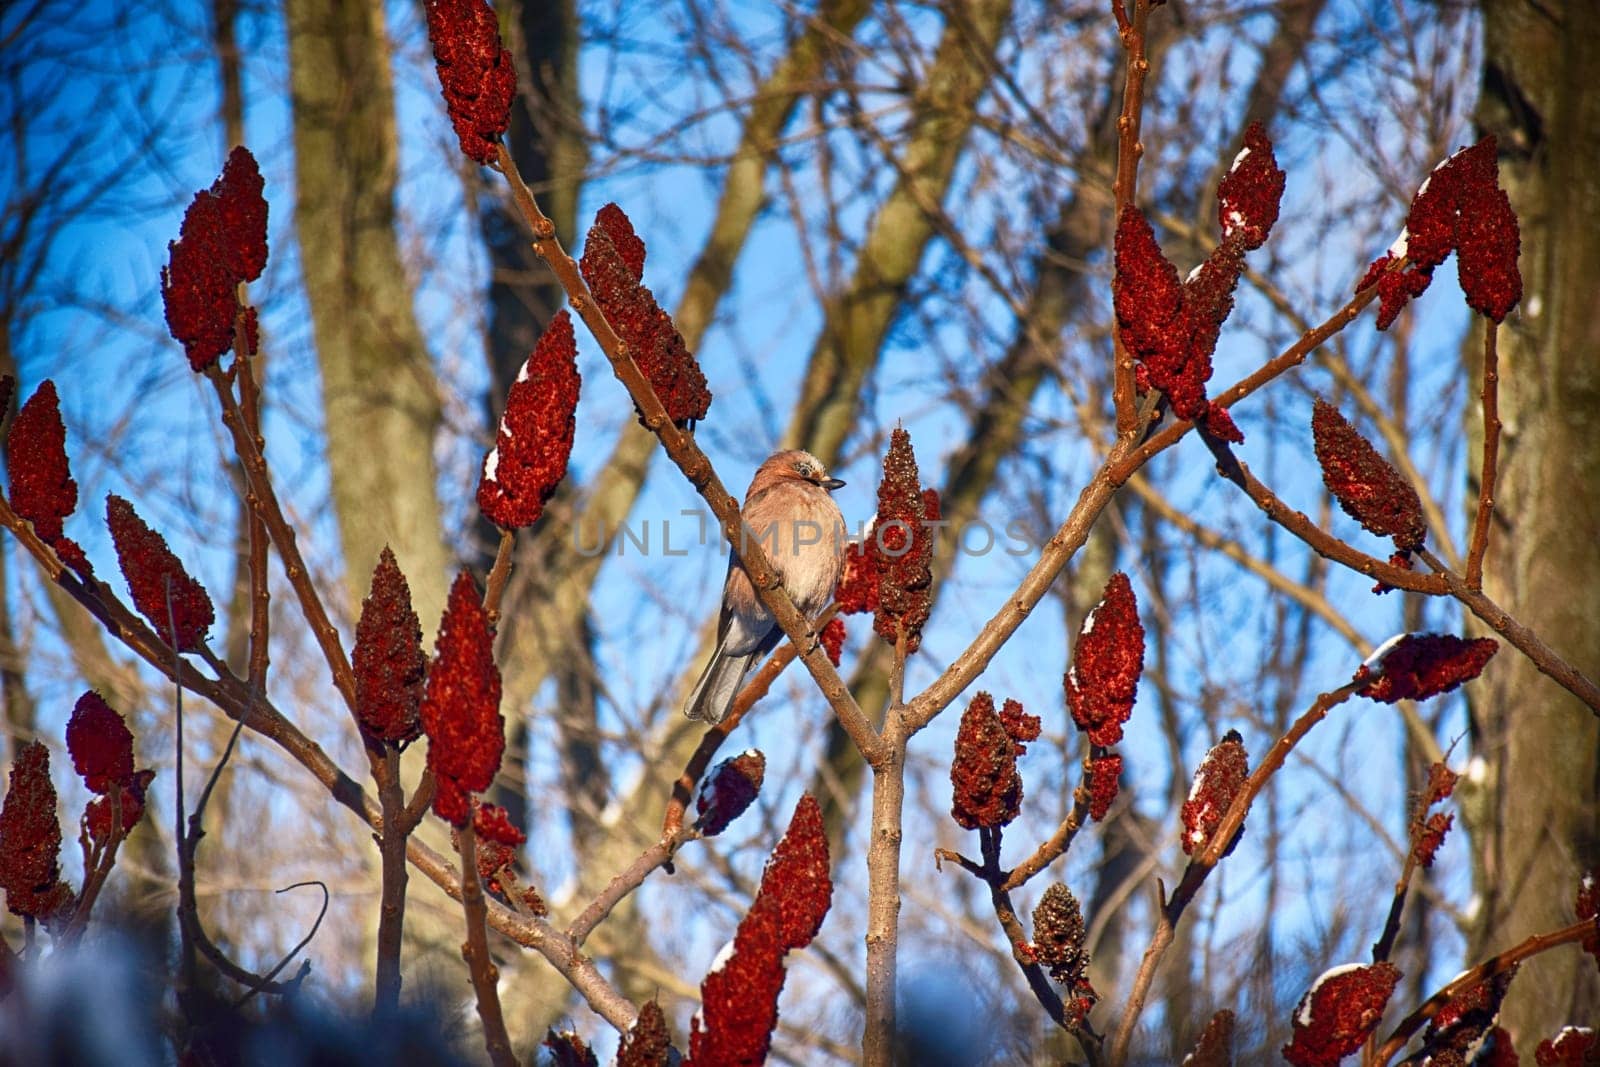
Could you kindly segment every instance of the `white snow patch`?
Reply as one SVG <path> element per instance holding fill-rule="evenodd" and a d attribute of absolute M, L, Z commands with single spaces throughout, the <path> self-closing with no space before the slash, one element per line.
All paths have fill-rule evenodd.
<path fill-rule="evenodd" d="M 1199 277 L 1206 263 L 1202 262 L 1194 267 L 1188 274 L 1185 279 L 1185 284 L 1191 283 Z"/>
<path fill-rule="evenodd" d="M 1478 754 L 1470 758 L 1466 768 L 1467 780 L 1475 785 L 1481 785 L 1488 777 L 1488 767 L 1486 761 Z"/>
<path fill-rule="evenodd" d="M 1196 770 L 1188 797 L 1189 802 L 1197 799 L 1206 780 L 1204 764 Z"/>
<path fill-rule="evenodd" d="M 1425 194 L 1431 183 L 1431 175 L 1420 185 L 1415 198 L 1420 198 Z M 1435 171 L 1446 164 L 1442 163 L 1435 168 Z"/>
<path fill-rule="evenodd" d="M 1076 671 L 1076 667 L 1074 663 L 1069 668 L 1068 676 L 1071 683 L 1075 688 L 1080 686 L 1079 680 Z"/>
<path fill-rule="evenodd" d="M 1406 256 L 1408 251 L 1409 231 L 1403 228 L 1399 235 L 1391 245 L 1388 250 L 1388 254 L 1397 259 Z"/>
<path fill-rule="evenodd" d="M 1241 166 L 1251 153 L 1251 150 L 1247 145 L 1237 154 L 1230 168 L 1229 174 L 1238 171 Z"/>
<path fill-rule="evenodd" d="M 1080 638 L 1086 636 L 1092 632 L 1094 628 L 1099 607 L 1099 605 L 1086 616 L 1079 634 Z"/>
<path fill-rule="evenodd" d="M 484 479 L 492 482 L 496 480 L 498 461 L 498 447 L 490 451 L 486 457 L 484 462 L 483 475 Z"/>
<path fill-rule="evenodd" d="M 723 945 L 714 958 L 707 971 L 708 976 L 722 970 L 732 959 L 735 949 L 735 941 L 731 939 Z"/>
<path fill-rule="evenodd" d="M 1231 233 L 1245 225 L 1247 221 L 1244 215 L 1239 210 L 1231 210 L 1226 217 L 1224 221 L 1224 231 L 1225 235 Z"/>
<path fill-rule="evenodd" d="M 1378 646 L 1363 662 L 1362 666 L 1374 669 L 1379 669 L 1387 656 L 1408 634 L 1403 632 L 1391 637 Z"/>
<path fill-rule="evenodd" d="M 518 384 L 530 380 L 530 368 L 531 360 L 525 360 L 521 366 L 515 380 Z"/>
<path fill-rule="evenodd" d="M 1363 969 L 1365 965 L 1357 963 L 1334 966 L 1322 973 L 1306 992 L 1296 1016 L 1296 1024 L 1301 1027 L 1309 1027 L 1312 1022 L 1312 1003 L 1314 996 L 1323 984 L 1341 975 Z"/>

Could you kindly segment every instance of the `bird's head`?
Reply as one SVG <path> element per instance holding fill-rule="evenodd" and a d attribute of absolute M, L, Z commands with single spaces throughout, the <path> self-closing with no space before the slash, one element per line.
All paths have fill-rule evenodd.
<path fill-rule="evenodd" d="M 755 483 L 768 485 L 781 484 L 786 481 L 802 481 L 830 491 L 843 487 L 846 482 L 830 476 L 823 463 L 810 453 L 802 450 L 788 450 L 776 453 L 764 462 L 757 472 Z"/>

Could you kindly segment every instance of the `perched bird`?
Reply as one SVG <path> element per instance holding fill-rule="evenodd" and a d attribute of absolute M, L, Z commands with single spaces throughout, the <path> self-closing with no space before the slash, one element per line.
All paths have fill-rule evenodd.
<path fill-rule="evenodd" d="M 822 463 L 806 451 L 793 450 L 774 453 L 756 471 L 742 507 L 745 544 L 759 544 L 774 565 L 790 598 L 808 619 L 817 615 L 830 601 L 845 561 L 846 537 L 842 513 L 829 494 L 846 483 L 830 476 Z M 751 666 L 775 648 L 784 634 L 758 596 L 748 574 L 731 551 L 714 653 L 684 706 L 687 717 L 716 724 L 726 716 Z"/>

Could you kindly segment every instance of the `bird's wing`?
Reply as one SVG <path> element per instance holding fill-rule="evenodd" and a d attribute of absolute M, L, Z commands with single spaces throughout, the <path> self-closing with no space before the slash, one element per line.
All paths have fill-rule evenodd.
<path fill-rule="evenodd" d="M 731 655 L 743 655 L 770 649 L 775 643 L 771 635 L 781 633 L 772 616 L 756 595 L 753 585 L 745 571 L 730 554 L 730 565 L 718 627 L 718 647 L 721 652 Z"/>

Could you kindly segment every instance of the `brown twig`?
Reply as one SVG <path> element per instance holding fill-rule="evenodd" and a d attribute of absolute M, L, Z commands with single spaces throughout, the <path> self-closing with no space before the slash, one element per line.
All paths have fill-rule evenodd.
<path fill-rule="evenodd" d="M 1476 587 L 1423 548 L 1416 552 L 1434 573 L 1422 575 L 1374 558 L 1322 530 L 1304 514 L 1288 507 L 1235 457 L 1225 444 L 1205 434 L 1207 444 L 1218 457 L 1218 472 L 1241 489 L 1269 517 L 1323 556 L 1375 579 L 1384 585 L 1433 596 L 1449 595 L 1462 602 L 1476 616 L 1530 658 L 1541 671 L 1567 689 L 1600 716 L 1600 687 L 1482 592 L 1481 581 Z M 1135 459 L 1146 459 L 1182 435 L 1190 425 L 1180 423 L 1151 438 L 1133 454 Z M 1375 290 L 1370 286 L 1323 326 L 1305 336 L 1295 347 L 1369 301 Z M 1480 498 L 1479 514 L 1486 526 L 1488 519 L 1481 500 L 1488 498 L 1492 509 L 1492 482 L 1484 483 L 1489 492 Z M 1495 405 L 1485 388 L 1485 411 Z M 1491 356 L 1486 354 L 1486 377 L 1490 372 Z M 1224 397 L 1243 389 L 1243 382 Z M 1280 363 L 1288 352 L 1271 362 Z M 1487 442 L 1485 460 L 1491 459 Z M 1480 572 L 1482 550 L 1478 545 Z"/>
<path fill-rule="evenodd" d="M 377 836 L 381 863 L 381 894 L 377 936 L 373 1014 L 375 1018 L 391 1016 L 398 1010 L 402 979 L 400 967 L 408 876 L 406 857 L 406 839 L 412 827 L 405 826 L 405 802 L 399 769 L 399 751 L 391 744 L 386 743 L 383 758 L 387 765 L 387 780 L 377 786 L 383 827 Z"/>
<path fill-rule="evenodd" d="M 195 898 L 193 845 L 189 839 L 185 798 L 183 694 L 184 687 L 177 679 L 181 677 L 183 661 L 175 645 L 170 648 L 174 685 L 175 763 L 174 782 L 175 804 L 174 832 L 177 848 L 179 904 L 177 916 L 180 942 L 178 996 L 180 1005 L 187 1008 L 186 999 L 199 988 L 194 931 L 200 929 L 197 912 L 192 927 L 185 915 L 186 906 Z M 177 633 L 171 595 L 171 577 L 166 580 L 165 596 L 169 631 L 175 637 Z M 218 764 L 218 770 L 230 754 L 239 728 L 237 724 Z M 242 333 L 242 326 L 236 324 L 236 334 Z"/>
<path fill-rule="evenodd" d="M 1037 560 L 1002 607 L 987 621 L 969 645 L 926 690 L 905 704 L 903 719 L 908 736 L 923 728 L 981 674 L 991 660 L 1051 588 L 1061 571 L 1085 542 L 1093 526 L 1119 486 L 1137 469 L 1125 461 L 1136 450 L 1120 440 L 1111 450 L 1101 469 L 1089 480 L 1062 526 L 1044 545 Z"/>
<path fill-rule="evenodd" d="M 903 696 L 908 637 L 902 620 L 897 619 L 887 707 L 881 736 L 891 755 L 873 768 L 872 810 L 867 858 L 868 876 L 865 1025 L 862 1048 L 865 1067 L 887 1067 L 895 1061 L 898 920 L 901 904 L 900 865 L 907 751 L 910 734 L 905 725 Z"/>
<path fill-rule="evenodd" d="M 900 910 L 899 871 L 902 832 L 901 821 L 904 799 L 904 767 L 907 737 L 900 723 L 900 708 L 891 707 L 886 713 L 883 736 L 890 754 L 871 766 L 873 773 L 871 836 L 867 852 L 869 898 L 866 937 L 866 1003 L 862 1051 L 865 1067 L 888 1067 L 895 1062 L 895 1042 L 897 954 L 896 949 L 898 915 Z"/>
<path fill-rule="evenodd" d="M 222 421 L 230 433 L 237 455 L 246 474 L 256 514 L 261 518 L 282 560 L 287 577 L 297 597 L 303 614 L 329 667 L 334 682 L 353 718 L 355 705 L 355 683 L 352 669 L 338 633 L 329 616 L 298 547 L 295 533 L 283 513 L 272 484 L 264 454 L 247 428 L 243 414 L 223 372 L 213 363 L 203 372 L 213 385 L 222 407 Z M 384 773 L 383 761 L 369 748 L 374 774 Z"/>
<path fill-rule="evenodd" d="M 241 502 L 246 511 L 248 539 L 248 572 L 250 584 L 250 629 L 247 664 L 247 679 L 259 690 L 264 690 L 269 657 L 270 598 L 267 567 L 268 533 L 255 505 L 255 492 L 247 484 L 245 500 Z M 239 390 L 240 407 L 246 431 L 254 441 L 258 452 L 264 449 L 260 413 L 261 391 L 253 371 L 253 359 L 256 353 L 249 348 L 242 300 L 245 287 L 241 282 L 241 309 L 235 323 L 235 350 L 239 354 L 233 363 Z"/>
<path fill-rule="evenodd" d="M 799 654 L 841 724 L 870 765 L 885 759 L 887 751 L 818 642 L 811 640 L 811 625 L 794 605 L 758 539 L 741 536 L 743 528 L 738 501 L 723 486 L 712 465 L 691 434 L 674 426 L 653 388 L 592 297 L 576 263 L 556 238 L 554 224 L 542 211 L 521 176 L 507 148 L 498 145 L 497 168 L 509 183 L 516 205 L 533 232 L 533 248 L 555 274 L 577 312 L 589 328 L 642 415 L 644 425 L 656 435 L 667 454 L 716 515 L 725 538 L 751 578 L 755 591 L 786 636 L 800 648 Z"/>
<path fill-rule="evenodd" d="M 1600 932 L 1600 920 L 1588 919 L 1548 933 L 1536 935 L 1462 973 L 1434 994 L 1401 1022 L 1377 1050 L 1371 1061 L 1377 1067 L 1382 1067 L 1403 1048 L 1412 1036 L 1454 998 L 1485 981 L 1504 973 L 1531 957 L 1562 945 L 1581 941 Z"/>
<path fill-rule="evenodd" d="M 1538 635 L 1507 612 L 1479 589 L 1472 588 L 1462 576 L 1450 570 L 1437 558 L 1425 549 L 1420 549 L 1417 554 L 1445 584 L 1448 593 L 1463 604 L 1479 619 L 1529 658 L 1540 671 L 1567 690 L 1600 715 L 1600 686 L 1547 645 Z"/>
<path fill-rule="evenodd" d="M 1247 466 L 1236 458 L 1227 444 L 1209 435 L 1201 435 L 1218 459 L 1218 473 L 1241 489 L 1269 519 L 1281 526 L 1322 556 L 1392 587 L 1435 596 L 1446 594 L 1448 586 L 1444 576 L 1422 574 L 1370 556 L 1322 529 L 1302 512 L 1292 509 L 1250 472 Z"/>
<path fill-rule="evenodd" d="M 414 831 L 426 814 L 434 798 L 436 790 L 436 779 L 431 769 L 425 769 L 412 797 L 401 813 L 398 824 L 404 834 L 409 834 Z"/>
<path fill-rule="evenodd" d="M 1089 745 L 1081 762 L 1082 777 L 1073 794 L 1073 806 L 1053 833 L 1026 859 L 1004 875 L 1001 888 L 1007 891 L 1019 888 L 1034 876 L 1052 863 L 1069 849 L 1076 834 L 1083 824 L 1088 813 L 1091 799 L 1087 784 L 1095 748 Z"/>
<path fill-rule="evenodd" d="M 1354 296 L 1322 323 L 1307 331 L 1288 348 L 1253 372 L 1215 396 L 1212 400 L 1224 407 L 1230 407 L 1257 391 L 1291 369 L 1301 364 L 1319 346 L 1348 326 L 1377 295 L 1376 286 L 1370 286 Z M 1178 419 L 1150 437 L 1126 461 L 1136 469 L 1159 453 L 1177 443 L 1193 426 L 1192 422 Z"/>
<path fill-rule="evenodd" d="M 739 691 L 726 717 L 720 722 L 709 727 L 680 775 L 674 783 L 663 820 L 662 837 L 669 837 L 679 830 L 695 789 L 719 749 L 750 709 L 765 696 L 786 667 L 796 658 L 798 651 L 792 642 L 786 642 L 764 662 Z M 838 612 L 836 606 L 830 606 L 816 622 L 818 630 Z"/>
<path fill-rule="evenodd" d="M 566 931 L 566 937 L 576 946 L 581 947 L 593 931 L 619 903 L 640 886 L 649 875 L 659 868 L 669 865 L 678 849 L 684 844 L 702 837 L 699 828 L 692 826 L 678 828 L 648 848 L 631 864 L 616 875 L 573 921 Z"/>
<path fill-rule="evenodd" d="M 1391 953 L 1398 934 L 1411 879 L 1415 869 L 1413 856 L 1409 854 L 1404 862 L 1401 878 L 1397 880 L 1389 911 L 1380 938 L 1373 944 L 1372 955 L 1374 963 L 1386 961 Z"/>
<path fill-rule="evenodd" d="M 514 531 L 501 528 L 497 552 L 487 580 L 483 603 L 489 626 L 492 631 L 498 625 L 501 600 L 511 571 L 512 553 L 514 545 Z"/>
<path fill-rule="evenodd" d="M 234 1004 L 237 1008 L 257 993 L 272 992 L 279 988 L 286 993 L 294 992 L 309 973 L 311 968 L 309 959 L 303 961 L 294 978 L 282 983 L 274 983 L 274 979 L 314 938 L 326 916 L 331 900 L 331 895 L 326 884 L 319 880 L 309 880 L 291 884 L 275 891 L 276 896 L 297 888 L 316 886 L 322 890 L 323 900 L 317 917 L 304 937 L 286 952 L 278 962 L 263 975 L 259 983 L 250 985 Z"/>
<path fill-rule="evenodd" d="M 1487 549 L 1489 530 L 1493 513 L 1499 442 L 1502 426 L 1498 413 L 1498 376 L 1497 340 L 1498 324 L 1486 319 L 1484 326 L 1483 378 L 1481 392 L 1483 427 L 1483 447 L 1477 508 L 1470 536 L 1466 570 L 1466 583 L 1472 590 L 1482 590 L 1483 562 Z"/>
<path fill-rule="evenodd" d="M 1241 788 L 1199 855 L 1192 858 L 1170 900 L 1162 890 L 1156 926 L 1141 962 L 1109 1050 L 1109 1064 L 1119 1067 L 1125 1062 L 1132 1034 L 1163 956 L 1172 943 L 1178 923 L 1189 903 L 1237 836 L 1251 804 L 1273 774 L 1281 768 L 1288 754 L 1313 726 L 1323 720 L 1330 711 L 1373 681 L 1369 678 L 1320 694 L 1283 736 L 1279 738 Z"/>
<path fill-rule="evenodd" d="M 467 940 L 462 947 L 462 954 L 468 965 L 479 1017 L 483 1026 L 486 1049 L 495 1067 L 518 1067 L 506 1028 L 498 994 L 498 970 L 490 957 L 487 940 L 487 910 L 477 869 L 475 835 L 471 818 L 458 832 L 459 854 L 462 862 L 461 899 L 465 915 Z"/>
<path fill-rule="evenodd" d="M 1400 930 L 1400 924 L 1409 891 L 1409 887 L 1417 866 L 1417 819 L 1424 816 L 1414 816 L 1410 836 L 1410 844 L 1403 862 L 1401 874 L 1396 883 L 1389 911 L 1379 938 L 1372 947 L 1372 959 L 1375 964 L 1389 959 Z"/>
<path fill-rule="evenodd" d="M 980 878 L 983 876 L 983 866 L 958 851 L 938 846 L 934 851 L 936 868 L 942 870 L 942 863 L 946 861 L 954 862 L 969 873 Z"/>
<path fill-rule="evenodd" d="M 246 997 L 257 991 L 283 996 L 294 992 L 309 969 L 309 961 L 304 962 L 299 976 L 288 982 L 276 982 L 272 979 L 313 937 L 321 922 L 321 915 L 306 937 L 267 975 L 258 975 L 236 964 L 206 934 L 200 919 L 196 896 L 197 846 L 204 835 L 204 813 L 217 782 L 233 752 L 247 715 L 239 716 L 222 753 L 208 778 L 193 813 L 183 811 L 182 765 L 183 731 L 182 686 L 175 688 L 175 732 L 178 818 L 176 822 L 179 896 L 177 912 L 180 936 L 181 965 L 184 982 L 179 994 L 193 994 L 197 989 L 196 951 L 228 978 L 246 987 Z"/>
<path fill-rule="evenodd" d="M 119 846 L 126 836 L 123 826 L 122 811 L 122 787 L 113 783 L 110 793 L 111 823 L 108 833 L 108 840 L 95 846 L 96 850 L 92 857 L 87 854 L 84 885 L 67 924 L 60 934 L 61 943 L 69 945 L 76 943 L 85 931 L 94 905 L 110 874 Z"/>
<path fill-rule="evenodd" d="M 1419 864 L 1420 847 L 1425 835 L 1429 832 L 1428 819 L 1429 809 L 1442 798 L 1434 790 L 1432 773 L 1430 769 L 1429 784 L 1416 794 L 1408 824 L 1407 845 L 1400 875 L 1396 882 L 1390 908 L 1380 937 L 1373 945 L 1373 963 L 1382 962 L 1389 959 L 1398 936 L 1411 881 Z M 1442 763 L 1443 754 L 1436 761 Z"/>
<path fill-rule="evenodd" d="M 1117 123 L 1118 137 L 1117 169 L 1113 185 L 1115 214 L 1119 219 L 1123 209 L 1134 200 L 1139 165 L 1144 149 L 1140 140 L 1144 86 L 1150 68 L 1146 52 L 1146 29 L 1151 7 L 1150 0 L 1132 0 L 1133 14 L 1130 20 L 1123 0 L 1111 0 L 1121 42 L 1127 58 L 1122 107 Z M 1119 327 L 1114 330 L 1113 396 L 1118 439 L 1132 438 L 1139 425 L 1137 418 L 1133 359 L 1127 350 Z"/>
<path fill-rule="evenodd" d="M 1084 1020 L 1078 1024 L 1069 1019 L 1064 1003 L 1041 966 L 1026 947 L 1031 940 L 1018 915 L 1010 895 L 1010 873 L 999 867 L 1002 838 L 1002 828 L 979 828 L 983 862 L 979 864 L 957 852 L 943 848 L 935 850 L 936 860 L 951 860 L 987 885 L 997 919 L 1016 962 L 1036 999 L 1055 1023 L 1078 1039 L 1091 1067 L 1097 1067 L 1102 1061 L 1103 1038 Z"/>

